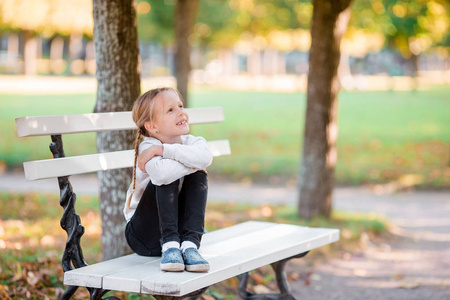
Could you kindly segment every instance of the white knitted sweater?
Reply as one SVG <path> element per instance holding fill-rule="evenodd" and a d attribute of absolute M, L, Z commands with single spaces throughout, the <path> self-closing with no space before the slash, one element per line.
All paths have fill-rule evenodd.
<path fill-rule="evenodd" d="M 208 147 L 206 140 L 201 137 L 197 137 L 190 135 L 182 135 L 182 144 L 164 144 L 156 138 L 149 137 L 145 137 L 139 146 L 139 154 L 146 149 L 153 145 L 163 145 L 164 149 L 163 156 L 157 156 L 146 163 L 145 167 L 146 173 L 142 172 L 136 165 L 136 186 L 130 202 L 130 208 L 127 213 L 126 204 L 123 211 L 127 222 L 132 217 L 141 198 L 150 180 L 155 185 L 159 186 L 171 183 L 178 179 L 195 172 L 207 168 L 212 162 L 212 154 Z M 132 192 L 132 183 L 127 191 L 126 200 Z"/>

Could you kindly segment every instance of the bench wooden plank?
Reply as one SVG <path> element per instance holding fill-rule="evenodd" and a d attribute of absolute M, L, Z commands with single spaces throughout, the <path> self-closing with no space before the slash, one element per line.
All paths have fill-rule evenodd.
<path fill-rule="evenodd" d="M 131 167 L 133 166 L 134 158 L 134 150 L 126 150 L 120 151 L 84 155 L 55 159 L 37 160 L 23 163 L 25 176 L 27 180 L 33 180 L 81 174 L 107 170 Z M 209 141 L 208 145 L 214 157 L 225 155 L 229 155 L 231 152 L 229 142 L 228 140 L 220 140 L 216 141 Z"/>
<path fill-rule="evenodd" d="M 141 265 L 137 265 L 133 267 L 122 270 L 118 270 L 115 273 L 107 275 L 103 278 L 103 288 L 111 290 L 119 290 L 127 292 L 132 292 L 141 293 L 141 282 L 144 278 L 148 279 L 151 276 L 162 276 L 165 272 L 160 271 L 159 260 L 158 256 L 158 261 L 151 264 Z M 273 226 L 271 223 L 251 222 L 246 222 L 211 232 L 204 235 L 202 241 L 202 246 L 199 252 L 204 253 L 204 249 L 210 247 L 216 243 L 225 241 L 233 238 L 240 234 L 247 234 Z"/>
<path fill-rule="evenodd" d="M 146 264 L 136 265 L 126 268 L 116 268 L 116 272 L 108 274 L 101 273 L 104 289 L 123 290 L 128 292 L 147 293 L 158 295 L 170 295 L 181 296 L 215 283 L 251 270 L 333 242 L 339 239 L 339 230 L 335 229 L 311 228 L 291 225 L 250 221 L 206 234 L 205 233 L 200 251 L 205 258 L 210 262 L 211 270 L 207 273 L 195 273 L 185 272 L 181 273 L 163 272 L 159 270 L 159 258 Z M 91 286 L 86 284 L 88 280 L 83 278 L 95 271 L 96 265 L 92 265 L 81 269 L 87 269 L 82 272 L 78 270 L 66 272 L 65 277 L 70 275 L 71 281 L 80 276 L 76 281 L 76 285 Z M 110 264 L 109 260 L 99 264 Z M 67 284 L 66 277 L 63 283 Z"/>
<path fill-rule="evenodd" d="M 141 293 L 141 284 L 142 278 L 149 278 L 149 275 L 154 276 L 161 276 L 165 273 L 160 270 L 160 258 L 158 257 L 156 261 L 152 261 L 151 263 L 143 265 L 135 266 L 131 268 L 110 274 L 103 277 L 103 288 L 110 290 L 117 290 L 127 292 Z"/>
<path fill-rule="evenodd" d="M 97 113 L 81 114 L 58 115 L 40 116 L 28 116 L 15 119 L 17 131 L 19 137 L 31 136 L 50 135 L 90 132 L 95 132 L 113 130 L 123 130 L 136 129 L 136 126 L 132 119 L 130 111 L 126 112 Z M 189 113 L 190 124 L 198 124 L 219 122 L 224 121 L 224 115 L 222 107 L 210 107 L 206 108 L 188 108 L 185 110 Z"/>
<path fill-rule="evenodd" d="M 292 233 L 298 234 L 299 230 L 304 231 L 309 229 L 307 227 L 291 226 L 284 226 L 280 224 L 271 224 L 271 226 L 255 231 L 224 239 L 212 245 L 204 246 L 200 249 L 200 253 L 209 261 L 211 268 L 208 274 L 195 274 L 187 273 L 182 276 L 176 276 L 172 273 L 164 273 L 155 277 L 153 274 L 146 278 L 142 279 L 142 288 L 141 292 L 146 293 L 160 295 L 173 295 L 178 296 L 186 294 L 199 289 L 210 284 L 224 280 L 250 270 L 244 269 L 242 264 L 246 263 L 250 260 L 258 260 L 263 252 L 267 252 L 275 256 L 275 247 L 283 249 L 280 245 L 284 245 L 286 242 L 291 243 L 296 240 Z M 252 268 L 252 269 L 269 264 L 265 263 Z M 275 261 L 280 260 L 275 258 Z"/>
<path fill-rule="evenodd" d="M 64 273 L 64 284 L 69 285 L 73 285 L 86 286 L 96 288 L 101 288 L 103 277 L 106 275 L 138 265 L 144 265 L 155 261 L 159 262 L 160 258 L 158 257 L 146 257 L 135 254 L 128 255 L 103 262 L 95 264 L 82 268 L 75 269 Z"/>
<path fill-rule="evenodd" d="M 140 292 L 141 279 L 147 277 L 151 273 L 149 269 L 154 267 L 151 264 L 156 260 L 157 268 L 153 271 L 159 274 L 160 271 L 159 266 L 160 257 L 149 257 L 139 256 L 135 254 L 129 255 L 90 265 L 86 267 L 73 270 L 64 274 L 64 284 L 69 285 L 77 285 L 98 288 L 102 286 L 102 277 L 103 279 L 103 285 L 112 290 L 122 284 L 114 279 L 122 272 L 128 270 L 132 270 L 130 279 L 123 279 L 128 283 L 128 287 L 123 291 L 134 292 Z M 211 232 L 204 235 L 202 241 L 202 248 L 220 241 L 229 239 L 239 234 L 243 234 L 266 228 L 272 226 L 271 223 L 250 222 L 246 222 Z M 144 274 L 140 276 L 142 266 Z M 138 266 L 140 267 L 137 269 L 133 267 Z"/>
<path fill-rule="evenodd" d="M 203 287 L 208 286 L 226 279 L 269 264 L 313 249 L 338 240 L 338 230 L 315 228 L 297 228 L 298 232 L 294 230 L 284 235 L 278 230 L 284 230 L 291 231 L 287 228 L 292 225 L 279 224 L 273 229 L 278 233 L 270 238 L 267 237 L 268 231 L 262 231 L 263 236 L 258 237 L 244 247 L 240 247 L 235 243 L 230 243 L 230 247 L 220 252 L 215 251 L 213 257 L 203 251 L 205 259 L 209 260 L 211 267 L 210 273 L 204 274 L 194 274 L 187 272 L 181 278 L 172 273 L 166 273 L 161 276 L 147 278 L 143 280 L 141 290 L 143 293 L 180 296 L 190 293 Z"/>

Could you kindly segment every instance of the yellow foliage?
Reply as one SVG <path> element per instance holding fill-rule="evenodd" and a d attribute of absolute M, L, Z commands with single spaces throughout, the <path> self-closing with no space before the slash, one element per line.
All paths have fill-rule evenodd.
<path fill-rule="evenodd" d="M 48 36 L 54 35 L 56 33 L 67 35 L 73 33 L 92 35 L 93 31 L 93 17 L 92 12 L 93 8 L 91 0 L 0 0 L 0 18 L 2 21 L 2 26 L 17 29 L 38 32 Z"/>

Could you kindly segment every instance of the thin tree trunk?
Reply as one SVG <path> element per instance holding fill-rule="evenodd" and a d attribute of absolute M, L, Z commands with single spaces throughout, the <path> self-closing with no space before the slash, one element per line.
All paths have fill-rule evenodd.
<path fill-rule="evenodd" d="M 286 75 L 286 55 L 284 52 L 280 52 L 278 53 L 277 62 L 277 68 L 278 66 L 277 73 L 279 75 Z"/>
<path fill-rule="evenodd" d="M 82 34 L 78 33 L 72 33 L 69 37 L 69 51 L 68 55 L 69 73 L 72 75 L 78 75 L 82 73 L 84 68 L 81 68 L 77 66 L 75 66 L 75 61 L 79 59 L 80 53 L 82 51 L 83 43 L 82 38 L 83 38 Z"/>
<path fill-rule="evenodd" d="M 86 43 L 85 68 L 85 72 L 89 74 L 91 74 L 95 73 L 95 50 L 94 41 L 91 40 Z"/>
<path fill-rule="evenodd" d="M 175 75 L 177 82 L 177 87 L 182 97 L 183 102 L 186 107 L 188 106 L 188 88 L 189 74 L 191 67 L 190 60 L 191 46 L 189 40 L 193 30 L 198 9 L 199 0 L 178 0 L 176 5 L 174 18 L 175 20 L 175 37 L 176 41 L 175 58 Z"/>
<path fill-rule="evenodd" d="M 334 183 L 334 171 L 337 158 L 336 144 L 338 127 L 337 122 L 337 112 L 338 106 L 337 95 L 340 87 L 337 73 L 340 56 L 340 44 L 341 38 L 347 27 L 350 15 L 350 0 L 313 0 L 314 9 L 311 30 L 312 42 L 310 51 L 307 93 L 307 101 L 306 118 L 303 153 L 299 177 L 299 187 L 300 193 L 299 197 L 298 212 L 301 217 L 309 219 L 318 215 L 329 216 L 331 212 L 332 196 L 332 191 Z"/>
<path fill-rule="evenodd" d="M 95 112 L 128 111 L 132 109 L 133 103 L 140 94 L 140 74 L 138 68 L 138 59 L 139 53 L 136 23 L 135 0 L 93 0 L 94 14 L 94 39 L 97 70 L 96 75 L 98 83 Z M 101 217 L 102 221 L 102 247 L 104 260 L 119 256 L 129 251 L 124 235 L 125 221 L 122 211 L 126 195 L 126 191 L 130 182 L 132 169 L 121 169 L 102 172 L 99 172 Z M 97 145 L 99 152 L 116 151 L 120 150 L 131 149 L 135 134 L 125 131 L 99 132 L 97 138 Z"/>
<path fill-rule="evenodd" d="M 23 71 L 25 75 L 36 75 L 37 73 L 37 41 L 35 36 L 29 31 L 24 31 L 23 34 L 24 38 L 23 59 L 24 67 Z"/>
<path fill-rule="evenodd" d="M 248 56 L 248 74 L 253 77 L 261 75 L 262 72 L 261 71 L 262 68 L 261 63 L 261 54 L 260 50 L 253 49 L 249 55 Z"/>
<path fill-rule="evenodd" d="M 64 40 L 62 37 L 56 36 L 58 37 L 54 37 L 51 43 L 50 50 L 50 71 L 55 74 L 60 74 L 63 72 L 64 66 L 64 62 L 63 58 L 64 54 Z"/>
<path fill-rule="evenodd" d="M 412 69 L 412 73 L 411 75 L 413 83 L 412 89 L 416 91 L 419 87 L 419 55 L 417 54 L 412 53 L 411 58 L 409 59 Z"/>
<path fill-rule="evenodd" d="M 223 70 L 221 74 L 221 76 L 227 78 L 235 75 L 238 74 L 238 63 L 236 57 L 236 56 L 231 49 L 221 49 L 219 53 L 219 59 L 224 62 L 223 63 Z"/>
<path fill-rule="evenodd" d="M 8 44 L 7 48 L 8 58 L 12 58 L 17 59 L 17 58 L 19 55 L 19 38 L 17 34 L 11 33 L 8 36 Z"/>

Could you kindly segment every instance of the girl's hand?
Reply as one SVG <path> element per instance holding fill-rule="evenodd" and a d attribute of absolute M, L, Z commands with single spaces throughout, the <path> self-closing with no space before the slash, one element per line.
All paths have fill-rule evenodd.
<path fill-rule="evenodd" d="M 163 146 L 153 145 L 148 148 L 141 153 L 138 157 L 138 166 L 141 171 L 145 173 L 146 173 L 145 166 L 147 162 L 156 156 L 163 156 L 163 150 L 164 150 Z"/>

